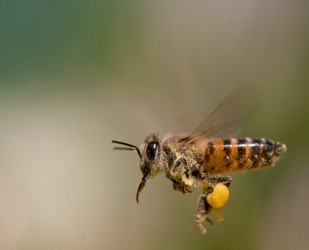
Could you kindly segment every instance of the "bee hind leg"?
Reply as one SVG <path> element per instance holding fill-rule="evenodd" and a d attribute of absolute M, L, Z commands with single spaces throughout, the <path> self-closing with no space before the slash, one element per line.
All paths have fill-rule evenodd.
<path fill-rule="evenodd" d="M 204 193 L 200 195 L 196 203 L 194 214 L 197 225 L 200 229 L 202 234 L 206 234 L 207 230 L 203 225 L 202 223 L 206 220 L 207 221 L 212 225 L 214 224 L 213 221 L 208 218 L 208 215 L 211 210 L 211 206 L 207 203 L 206 197 L 206 193 Z"/>
<path fill-rule="evenodd" d="M 213 210 L 215 214 L 219 221 L 223 221 L 223 216 L 222 216 L 220 208 L 225 205 L 229 197 L 229 193 L 228 189 L 232 181 L 232 177 L 228 176 L 207 176 L 203 182 L 202 187 L 202 193 L 198 198 L 194 212 L 196 222 L 202 233 L 205 234 L 207 230 L 202 224 L 206 219 L 212 226 L 213 222 L 208 218 L 209 213 Z"/>
<path fill-rule="evenodd" d="M 207 176 L 205 179 L 206 182 L 210 184 L 214 187 L 216 184 L 221 183 L 228 187 L 230 187 L 230 186 L 232 182 L 232 177 L 230 176 Z"/>

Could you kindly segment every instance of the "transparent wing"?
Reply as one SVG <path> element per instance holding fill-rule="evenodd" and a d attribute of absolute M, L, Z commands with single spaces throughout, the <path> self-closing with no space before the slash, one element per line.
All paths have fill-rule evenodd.
<path fill-rule="evenodd" d="M 251 115 L 256 109 L 258 105 L 258 93 L 257 88 L 251 85 L 240 85 L 239 87 L 229 94 L 226 98 L 205 121 L 194 131 L 188 136 L 181 140 L 189 142 L 201 137 L 208 138 L 225 138 L 229 137 L 234 136 L 239 132 L 243 125 L 248 119 Z"/>

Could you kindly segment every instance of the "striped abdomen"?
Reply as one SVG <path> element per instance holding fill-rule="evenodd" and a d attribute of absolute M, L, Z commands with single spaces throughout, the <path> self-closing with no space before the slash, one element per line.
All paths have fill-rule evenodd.
<path fill-rule="evenodd" d="M 262 167 L 273 166 L 280 157 L 286 150 L 286 145 L 271 140 L 251 138 L 239 138 L 241 139 L 232 138 L 228 139 L 213 139 L 207 142 L 204 154 L 205 157 L 206 173 L 216 174 L 221 173 L 237 171 L 244 171 L 252 169 L 257 169 Z"/>

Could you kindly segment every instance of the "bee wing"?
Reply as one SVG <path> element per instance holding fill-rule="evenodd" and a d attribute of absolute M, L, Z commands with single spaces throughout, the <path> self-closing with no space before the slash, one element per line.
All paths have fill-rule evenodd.
<path fill-rule="evenodd" d="M 254 112 L 258 105 L 258 97 L 257 89 L 250 85 L 241 85 L 229 94 L 224 100 L 206 120 L 194 131 L 189 135 L 181 140 L 190 142 L 196 139 L 205 138 L 225 138 L 229 137 L 234 136 L 239 132 L 245 122 L 250 116 Z"/>

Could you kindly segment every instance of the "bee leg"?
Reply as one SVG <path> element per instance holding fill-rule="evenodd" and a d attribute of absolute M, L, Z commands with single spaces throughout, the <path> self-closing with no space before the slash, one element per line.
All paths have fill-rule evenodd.
<path fill-rule="evenodd" d="M 232 181 L 232 177 L 228 176 L 207 176 L 204 181 L 202 187 L 202 189 L 203 193 L 207 192 L 206 201 L 212 209 L 217 217 L 218 221 L 224 221 L 220 208 L 224 206 L 227 201 L 229 196 L 229 192 L 228 189 Z M 223 187 L 219 187 L 222 185 Z M 227 187 L 223 188 L 225 186 Z"/>
<path fill-rule="evenodd" d="M 216 176 L 217 177 L 213 176 L 208 176 L 204 179 L 213 186 L 217 185 L 215 184 L 221 183 L 228 187 L 230 187 L 230 186 L 232 182 L 232 177 L 230 176 L 218 176 L 220 177 Z"/>
<path fill-rule="evenodd" d="M 221 212 L 220 208 L 213 208 L 213 210 L 218 220 L 218 222 L 220 222 L 224 220 L 224 219 Z"/>
<path fill-rule="evenodd" d="M 183 189 L 182 186 L 179 184 L 180 183 L 172 179 L 171 180 L 173 184 L 173 189 L 176 191 L 183 192 Z"/>
<path fill-rule="evenodd" d="M 214 225 L 214 222 L 210 219 L 207 217 L 206 220 L 207 221 L 212 225 Z"/>
<path fill-rule="evenodd" d="M 194 214 L 197 225 L 200 229 L 202 234 L 206 234 L 207 230 L 202 224 L 205 220 L 209 222 L 212 226 L 214 224 L 213 221 L 208 218 L 208 214 L 209 214 L 212 208 L 208 203 L 206 199 L 207 193 L 204 193 L 200 195 L 196 203 Z"/>

